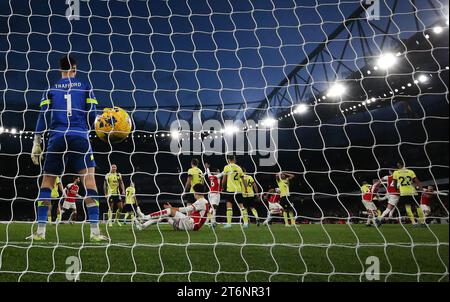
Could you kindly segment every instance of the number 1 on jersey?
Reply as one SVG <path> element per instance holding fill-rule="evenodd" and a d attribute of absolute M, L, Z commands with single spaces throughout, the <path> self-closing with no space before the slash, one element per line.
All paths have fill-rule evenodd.
<path fill-rule="evenodd" d="M 67 114 L 69 117 L 72 116 L 72 102 L 71 95 L 69 94 L 67 94 L 63 97 L 66 99 L 67 103 Z"/>

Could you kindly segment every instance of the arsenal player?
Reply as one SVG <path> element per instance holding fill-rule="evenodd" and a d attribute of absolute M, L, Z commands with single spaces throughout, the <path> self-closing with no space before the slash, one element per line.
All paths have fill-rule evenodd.
<path fill-rule="evenodd" d="M 203 184 L 196 184 L 193 188 L 195 200 L 196 200 L 193 204 L 186 207 L 177 208 L 173 207 L 167 202 L 164 206 L 164 210 L 146 215 L 144 215 L 138 207 L 137 213 L 140 218 L 148 221 L 142 224 L 139 220 L 135 220 L 135 225 L 138 230 L 142 230 L 152 225 L 165 220 L 176 230 L 193 231 L 199 231 L 207 220 L 207 214 L 209 211 L 209 202 L 204 198 L 205 188 Z"/>
<path fill-rule="evenodd" d="M 64 219 L 64 215 L 66 212 L 70 214 L 68 221 L 71 222 L 75 221 L 77 216 L 77 212 L 76 201 L 77 198 L 81 198 L 78 193 L 79 191 L 79 184 L 81 181 L 80 177 L 76 176 L 77 177 L 74 177 L 73 183 L 69 184 L 64 190 L 64 196 L 66 196 L 61 211 L 61 216 L 63 221 Z"/>
<path fill-rule="evenodd" d="M 368 218 L 367 221 L 366 226 L 371 226 L 372 221 L 375 225 L 379 226 L 379 221 L 375 219 L 378 215 L 378 211 L 377 207 L 373 201 L 373 200 L 375 196 L 374 196 L 378 191 L 381 181 L 377 179 L 373 179 L 373 183 L 370 187 L 366 184 L 365 183 L 361 189 L 362 193 L 362 202 L 365 207 L 368 214 Z"/>
<path fill-rule="evenodd" d="M 433 197 L 435 192 L 434 191 L 434 187 L 432 186 L 428 186 L 426 190 L 422 193 L 420 201 L 420 208 L 417 209 L 418 214 L 419 218 L 419 222 L 421 225 L 425 225 L 427 217 L 429 216 L 431 212 L 430 201 Z"/>
<path fill-rule="evenodd" d="M 381 222 L 387 215 L 391 219 L 397 206 L 399 199 L 399 193 L 398 189 L 394 186 L 393 176 L 393 172 L 394 171 L 390 170 L 388 175 L 382 178 L 382 182 L 386 182 L 386 194 L 384 198 L 379 201 L 386 199 L 388 200 L 388 204 L 386 209 L 382 214 L 380 218 Z"/>
<path fill-rule="evenodd" d="M 273 189 L 274 188 L 269 188 L 269 190 L 264 199 L 268 199 L 269 209 L 267 218 L 263 223 L 263 225 L 267 225 L 271 224 L 271 221 L 273 217 L 273 215 L 283 215 L 284 210 L 282 206 L 280 204 L 281 196 L 281 192 L 279 188 Z"/>
<path fill-rule="evenodd" d="M 209 187 L 210 191 L 208 195 L 208 199 L 211 207 L 208 216 L 211 224 L 209 225 L 212 227 L 216 227 L 217 223 L 216 222 L 216 212 L 220 202 L 221 196 L 220 191 L 221 193 L 221 183 L 220 179 L 224 176 L 222 172 L 221 174 L 219 169 L 217 169 L 215 174 L 210 173 L 210 164 L 205 162 L 206 173 L 208 177 L 209 183 Z"/>

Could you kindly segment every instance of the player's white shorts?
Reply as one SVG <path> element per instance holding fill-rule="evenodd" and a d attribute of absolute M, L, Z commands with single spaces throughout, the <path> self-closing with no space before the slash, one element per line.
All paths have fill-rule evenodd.
<path fill-rule="evenodd" d="M 192 231 L 194 230 L 194 220 L 184 214 L 179 212 L 176 212 L 175 216 L 169 219 L 169 223 L 173 226 L 175 230 L 179 230 Z"/>
<path fill-rule="evenodd" d="M 397 205 L 399 201 L 399 195 L 389 194 L 388 197 L 388 204 L 392 205 L 393 206 L 397 206 Z"/>
<path fill-rule="evenodd" d="M 208 198 L 209 202 L 211 205 L 215 205 L 217 206 L 219 205 L 221 196 L 220 193 L 209 193 Z"/>
<path fill-rule="evenodd" d="M 422 204 L 420 206 L 423 212 L 426 213 L 430 213 L 431 211 L 431 210 L 430 206 Z"/>
<path fill-rule="evenodd" d="M 362 201 L 367 211 L 377 211 L 377 208 L 374 202 L 369 202 L 364 200 Z"/>
<path fill-rule="evenodd" d="M 76 203 L 74 202 L 70 202 L 64 201 L 62 208 L 66 210 L 71 209 L 75 210 L 77 209 L 76 207 Z"/>
<path fill-rule="evenodd" d="M 272 212 L 281 212 L 283 211 L 283 207 L 278 203 L 269 203 L 269 210 Z"/>

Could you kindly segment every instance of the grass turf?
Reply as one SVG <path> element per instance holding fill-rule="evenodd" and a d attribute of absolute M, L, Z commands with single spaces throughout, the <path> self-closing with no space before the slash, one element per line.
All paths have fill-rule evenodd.
<path fill-rule="evenodd" d="M 23 223 L 0 224 L 0 281 L 67 281 L 65 273 L 69 266 L 65 260 L 70 256 L 81 258 L 82 270 L 79 281 L 365 281 L 366 259 L 373 255 L 380 259 L 381 281 L 448 281 L 449 241 L 449 225 L 432 225 L 428 228 L 413 228 L 409 225 L 385 225 L 379 229 L 366 227 L 362 225 L 300 225 L 295 228 L 287 228 L 281 225 L 274 225 L 269 228 L 252 226 L 244 231 L 238 224 L 231 229 L 211 229 L 206 226 L 199 232 L 175 232 L 166 225 L 155 226 L 142 232 L 134 231 L 130 225 L 105 229 L 105 225 L 101 226 L 104 233 L 108 233 L 112 244 L 104 243 L 98 244 L 89 242 L 89 226 L 80 224 L 72 225 L 47 226 L 47 241 L 30 243 L 23 239 L 30 234 L 32 225 Z"/>

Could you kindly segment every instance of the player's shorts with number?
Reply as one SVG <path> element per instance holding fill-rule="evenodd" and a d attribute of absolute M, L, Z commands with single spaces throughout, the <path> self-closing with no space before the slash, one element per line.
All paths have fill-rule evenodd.
<path fill-rule="evenodd" d="M 67 210 L 71 209 L 76 210 L 77 208 L 76 209 L 76 204 L 77 203 L 73 202 L 64 201 L 63 206 L 62 205 L 63 209 Z"/>
<path fill-rule="evenodd" d="M 269 210 L 272 212 L 281 212 L 283 211 L 283 207 L 278 203 L 269 203 Z"/>
<path fill-rule="evenodd" d="M 50 135 L 48 142 L 44 165 L 44 172 L 56 175 L 63 175 L 64 170 L 70 168 L 77 172 L 89 168 L 97 166 L 94 160 L 93 152 L 88 138 L 80 135 L 66 135 L 63 133 L 57 133 L 55 132 Z"/>
<path fill-rule="evenodd" d="M 377 207 L 374 202 L 371 202 L 363 200 L 364 201 L 362 201 L 367 211 L 377 211 Z"/>
<path fill-rule="evenodd" d="M 210 205 L 214 205 L 218 206 L 220 202 L 221 196 L 221 194 L 219 193 L 209 193 L 208 197 Z"/>
<path fill-rule="evenodd" d="M 397 206 L 398 203 L 400 198 L 399 195 L 391 194 L 389 194 L 388 197 L 388 204 L 395 206 Z"/>
<path fill-rule="evenodd" d="M 430 206 L 422 204 L 420 206 L 423 212 L 426 213 L 430 213 L 431 211 L 431 210 Z"/>
<path fill-rule="evenodd" d="M 169 218 L 169 222 L 173 227 L 176 230 L 192 231 L 194 230 L 194 226 L 195 224 L 193 219 L 180 212 L 176 212 L 175 216 L 170 219 Z"/>

